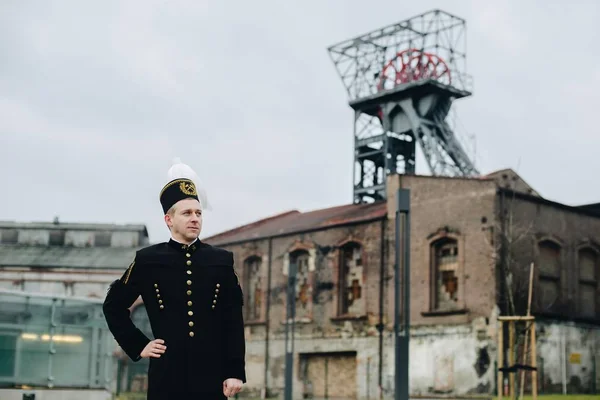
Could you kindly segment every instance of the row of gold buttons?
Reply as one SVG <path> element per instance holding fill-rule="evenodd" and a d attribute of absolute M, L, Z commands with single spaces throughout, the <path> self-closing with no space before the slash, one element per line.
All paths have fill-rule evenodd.
<path fill-rule="evenodd" d="M 215 308 L 217 301 L 220 285 L 218 282 L 216 285 L 214 298 L 212 306 L 212 309 L 216 309 Z"/>
<path fill-rule="evenodd" d="M 187 283 L 188 287 L 187 294 L 190 297 L 192 293 L 191 289 L 192 281 L 188 279 L 186 283 Z M 190 252 L 185 254 L 188 259 L 186 263 L 189 267 L 191 264 L 191 260 L 188 260 L 191 256 Z M 193 304 L 191 300 L 188 299 L 187 303 L 188 307 L 192 307 Z M 190 319 L 189 323 L 188 324 L 191 329 L 194 325 L 194 322 Z M 193 316 L 193 312 L 190 308 L 190 310 L 188 310 L 188 314 L 191 318 Z M 190 337 L 194 337 L 194 331 L 190 329 L 189 335 Z M 192 275 L 192 271 L 189 269 L 186 271 L 187 275 Z"/>
<path fill-rule="evenodd" d="M 161 298 L 160 291 L 156 282 L 154 285 L 156 293 L 157 299 L 158 299 L 159 307 L 161 310 L 164 309 L 163 301 Z"/>

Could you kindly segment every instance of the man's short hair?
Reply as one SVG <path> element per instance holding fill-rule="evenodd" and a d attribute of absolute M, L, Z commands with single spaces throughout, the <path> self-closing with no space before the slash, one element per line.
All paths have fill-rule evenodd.
<path fill-rule="evenodd" d="M 167 215 L 172 216 L 175 214 L 176 209 L 176 205 L 175 204 L 169 208 L 166 213 Z"/>

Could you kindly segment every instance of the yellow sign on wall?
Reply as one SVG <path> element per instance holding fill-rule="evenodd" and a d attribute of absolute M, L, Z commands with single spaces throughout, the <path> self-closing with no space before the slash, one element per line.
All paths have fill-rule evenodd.
<path fill-rule="evenodd" d="M 569 362 L 572 364 L 581 364 L 581 354 L 579 353 L 571 353 L 569 358 Z"/>

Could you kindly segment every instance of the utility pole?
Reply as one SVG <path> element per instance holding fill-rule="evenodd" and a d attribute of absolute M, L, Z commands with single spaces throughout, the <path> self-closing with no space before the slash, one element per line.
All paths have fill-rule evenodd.
<path fill-rule="evenodd" d="M 409 349 L 410 327 L 410 189 L 398 189 L 397 194 L 397 205 L 395 217 L 395 271 L 394 276 L 395 296 L 394 294 L 395 306 L 394 330 L 395 336 L 395 400 L 409 400 Z M 400 282 L 400 267 L 401 263 L 403 275 L 402 286 Z M 401 314 L 401 292 L 403 294 Z"/>
<path fill-rule="evenodd" d="M 287 307 L 285 333 L 285 376 L 284 399 L 287 400 L 292 400 L 292 396 L 293 392 L 292 387 L 294 357 L 294 337 L 295 319 L 296 277 L 297 265 L 295 261 L 289 264 L 287 294 Z"/>

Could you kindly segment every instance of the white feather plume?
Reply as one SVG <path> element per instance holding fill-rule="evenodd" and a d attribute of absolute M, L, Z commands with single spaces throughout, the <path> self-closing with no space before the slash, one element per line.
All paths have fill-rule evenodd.
<path fill-rule="evenodd" d="M 205 188 L 201 184 L 200 178 L 194 170 L 188 165 L 183 163 L 179 157 L 173 159 L 172 165 L 168 171 L 167 174 L 168 181 L 171 181 L 175 179 L 184 178 L 192 180 L 195 183 L 199 200 L 202 208 L 203 209 L 211 210 L 212 208 L 209 203 L 207 194 Z"/>

